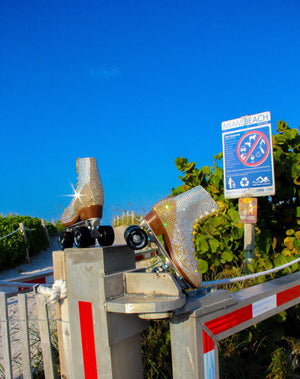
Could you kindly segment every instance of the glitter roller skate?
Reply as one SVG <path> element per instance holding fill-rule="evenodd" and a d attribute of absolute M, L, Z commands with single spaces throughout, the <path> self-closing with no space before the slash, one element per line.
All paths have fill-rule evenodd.
<path fill-rule="evenodd" d="M 73 198 L 70 204 L 64 211 L 61 217 L 61 222 L 65 229 L 59 236 L 59 244 L 62 249 L 73 247 L 73 242 L 77 248 L 84 248 L 95 244 L 96 238 L 100 246 L 108 246 L 113 244 L 114 240 L 114 229 L 110 226 L 101 226 L 100 221 L 102 217 L 104 201 L 104 193 L 100 175 L 95 158 L 78 158 L 76 162 L 78 177 L 78 184 Z"/>
<path fill-rule="evenodd" d="M 199 288 L 202 281 L 201 273 L 199 272 L 197 260 L 193 248 L 192 233 L 194 223 L 200 218 L 216 212 L 218 208 L 217 204 L 205 190 L 200 186 L 197 187 L 176 196 L 167 198 L 157 203 L 146 217 L 141 221 L 139 226 L 135 225 L 130 226 L 125 230 L 124 237 L 128 246 L 135 250 L 145 248 L 149 242 L 155 243 L 163 256 L 165 257 L 165 261 L 162 271 L 166 266 L 173 271 L 183 288 Z M 163 235 L 164 244 L 160 242 L 157 236 Z"/>

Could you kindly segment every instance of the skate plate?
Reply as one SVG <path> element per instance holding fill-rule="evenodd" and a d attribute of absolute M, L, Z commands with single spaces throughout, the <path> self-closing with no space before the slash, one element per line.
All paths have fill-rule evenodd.
<path fill-rule="evenodd" d="M 73 242 L 77 248 L 85 248 L 95 244 L 95 240 L 97 239 L 100 246 L 111 246 L 114 241 L 114 229 L 110 226 L 101 226 L 100 223 L 101 218 L 91 218 L 86 220 L 80 221 L 70 226 L 67 226 L 63 232 L 59 236 L 59 242 L 61 249 L 69 248 L 73 247 Z"/>
<path fill-rule="evenodd" d="M 100 226 L 100 222 L 101 218 L 92 218 L 90 219 L 89 219 L 77 222 L 74 224 L 70 226 L 67 226 L 65 229 L 66 232 L 72 232 L 76 229 L 74 228 L 82 227 L 86 227 L 94 234 L 93 238 L 97 238 L 99 236 L 99 232 L 95 229 L 99 226 Z"/>

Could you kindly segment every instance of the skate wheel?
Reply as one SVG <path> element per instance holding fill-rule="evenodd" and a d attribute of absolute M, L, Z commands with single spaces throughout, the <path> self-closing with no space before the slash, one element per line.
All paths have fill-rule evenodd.
<path fill-rule="evenodd" d="M 76 227 L 74 233 L 74 243 L 77 248 L 85 248 L 89 246 L 91 241 L 90 232 L 88 228 L 84 227 Z"/>
<path fill-rule="evenodd" d="M 71 248 L 73 245 L 73 237 L 71 233 L 69 232 L 61 232 L 60 234 L 59 232 L 58 240 L 60 248 L 63 250 L 67 248 Z"/>
<path fill-rule="evenodd" d="M 98 231 L 100 235 L 101 236 L 97 238 L 98 240 L 99 245 L 104 247 L 105 246 L 110 246 L 113 244 L 115 235 L 114 236 L 114 231 L 113 227 L 109 226 L 99 226 L 98 229 Z"/>
<path fill-rule="evenodd" d="M 143 229 L 136 225 L 131 225 L 125 230 L 124 234 L 124 238 L 127 244 L 131 249 L 136 250 L 140 250 L 144 248 L 148 245 L 148 236 L 146 232 Z"/>

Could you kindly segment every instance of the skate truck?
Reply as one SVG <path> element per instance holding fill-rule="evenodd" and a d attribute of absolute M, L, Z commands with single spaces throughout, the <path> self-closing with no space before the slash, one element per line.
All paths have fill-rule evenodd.
<path fill-rule="evenodd" d="M 100 222 L 102 218 L 104 201 L 104 193 L 101 179 L 98 168 L 97 163 L 95 158 L 78 158 L 76 162 L 78 177 L 78 183 L 72 200 L 70 204 L 64 211 L 61 217 L 61 223 L 66 229 L 59 234 L 59 244 L 61 249 L 70 248 L 74 245 L 79 248 L 84 248 L 95 245 L 96 239 L 101 247 L 113 245 L 114 239 L 114 229 L 110 226 L 101 226 Z"/>
<path fill-rule="evenodd" d="M 144 248 L 150 243 L 155 243 L 164 259 L 161 265 L 154 268 L 152 272 L 164 272 L 169 270 L 174 273 L 177 280 L 183 288 L 198 288 L 202 281 L 194 251 L 192 237 L 193 225 L 199 218 L 211 216 L 216 213 L 218 209 L 218 205 L 211 197 L 200 185 L 186 192 L 176 196 L 167 198 L 157 203 L 150 212 L 140 223 L 140 225 L 132 225 L 127 228 L 124 233 L 124 237 L 127 244 L 132 250 L 139 250 Z M 162 236 L 163 242 L 159 240 L 158 236 Z"/>

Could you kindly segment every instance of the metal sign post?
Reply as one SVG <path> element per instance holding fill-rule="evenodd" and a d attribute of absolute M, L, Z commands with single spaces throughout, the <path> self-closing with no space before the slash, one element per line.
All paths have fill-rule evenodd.
<path fill-rule="evenodd" d="M 255 254 L 255 224 L 257 221 L 257 198 L 239 198 L 239 212 L 242 224 L 244 222 L 244 244 L 245 256 L 246 264 L 253 263 L 254 258 Z"/>

